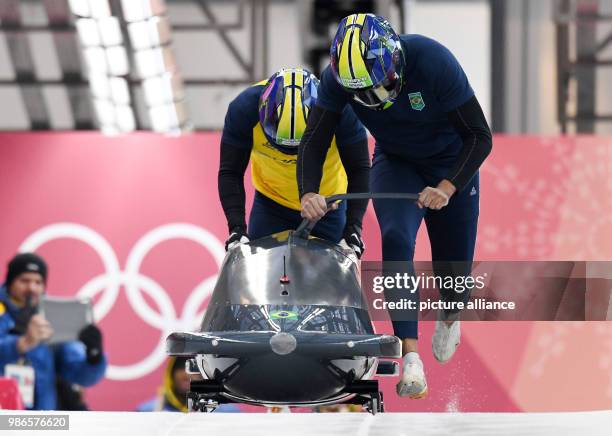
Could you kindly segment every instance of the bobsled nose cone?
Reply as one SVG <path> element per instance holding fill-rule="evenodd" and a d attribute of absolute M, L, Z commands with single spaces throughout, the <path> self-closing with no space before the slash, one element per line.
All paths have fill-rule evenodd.
<path fill-rule="evenodd" d="M 270 338 L 270 345 L 273 351 L 277 354 L 281 355 L 285 355 L 289 354 L 295 350 L 297 345 L 296 339 L 293 335 L 289 333 L 282 332 L 276 334 Z"/>

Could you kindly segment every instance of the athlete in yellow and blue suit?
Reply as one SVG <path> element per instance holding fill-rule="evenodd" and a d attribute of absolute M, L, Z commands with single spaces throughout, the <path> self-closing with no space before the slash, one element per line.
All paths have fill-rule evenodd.
<path fill-rule="evenodd" d="M 296 171 L 297 152 L 310 110 L 317 98 L 318 79 L 304 68 L 280 70 L 266 80 L 247 88 L 230 103 L 226 116 L 221 142 L 220 165 L 218 180 L 220 199 L 227 219 L 230 236 L 226 244 L 226 249 L 238 243 L 297 228 L 301 220 Z M 367 150 L 367 134 L 350 107 L 346 107 L 338 117 L 338 128 L 325 153 L 320 182 L 320 193 L 326 196 L 368 190 L 369 158 Z M 357 201 L 339 207 L 317 223 L 311 234 L 337 243 L 343 238 L 360 254 L 363 250 L 361 239 L 361 222 L 367 203 Z M 245 214 L 244 172 L 251 161 L 252 179 L 256 191 L 247 229 Z"/>

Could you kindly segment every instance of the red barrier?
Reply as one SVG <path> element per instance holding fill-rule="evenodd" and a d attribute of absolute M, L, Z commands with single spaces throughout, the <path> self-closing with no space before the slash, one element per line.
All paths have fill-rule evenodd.
<path fill-rule="evenodd" d="M 19 249 L 35 249 L 50 262 L 49 294 L 64 296 L 79 294 L 94 297 L 95 313 L 103 331 L 111 365 L 105 380 L 86 394 L 92 409 L 129 410 L 154 394 L 161 383 L 165 336 L 172 330 L 196 326 L 213 287 L 227 231 L 217 192 L 218 133 L 201 133 L 175 138 L 146 133 L 110 138 L 94 133 L 0 133 L 0 204 L 3 208 L 0 220 L 0 270 L 3 274 L 5 262 Z M 480 260 L 612 259 L 612 185 L 610 179 L 612 137 L 550 138 L 497 136 L 494 151 L 482 170 L 481 215 L 477 256 Z M 391 379 L 384 382 L 389 410 L 452 411 L 576 410 L 610 407 L 612 362 L 596 364 L 611 353 L 603 339 L 612 336 L 610 325 L 583 324 L 576 331 L 580 338 L 577 344 L 571 331 L 558 333 L 559 323 L 551 327 L 530 323 L 465 326 L 462 347 L 453 361 L 442 368 L 432 359 L 429 344 L 432 325 L 423 324 L 421 346 L 431 392 L 428 399 L 418 402 L 398 400 Z M 380 260 L 380 236 L 372 209 L 365 220 L 366 259 Z M 419 235 L 417 258 L 429 257 L 425 232 Z M 570 362 L 581 383 L 569 383 L 562 374 Z M 537 341 L 552 341 L 556 355 Z M 249 205 L 253 190 L 247 181 Z M 566 396 L 565 384 L 573 390 Z"/>
<path fill-rule="evenodd" d="M 11 378 L 0 377 L 0 409 L 15 410 L 23 410 L 24 408 L 18 386 L 17 382 Z"/>

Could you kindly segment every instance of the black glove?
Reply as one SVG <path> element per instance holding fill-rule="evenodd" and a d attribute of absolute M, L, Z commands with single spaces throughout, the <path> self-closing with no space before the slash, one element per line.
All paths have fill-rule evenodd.
<path fill-rule="evenodd" d="M 87 362 L 93 365 L 98 364 L 102 359 L 103 354 L 102 345 L 102 334 L 98 327 L 92 324 L 89 324 L 80 331 L 78 338 L 86 347 Z"/>
<path fill-rule="evenodd" d="M 82 391 L 78 386 L 64 379 L 59 374 L 56 378 L 57 407 L 56 410 L 69 411 L 87 411 L 89 409 L 83 398 Z"/>
<path fill-rule="evenodd" d="M 362 230 L 358 225 L 352 224 L 345 227 L 343 235 L 343 239 L 346 243 L 355 253 L 360 260 L 365 250 L 365 245 L 362 238 L 361 234 Z"/>
<path fill-rule="evenodd" d="M 227 251 L 232 248 L 239 244 L 250 242 L 246 233 L 246 229 L 242 227 L 234 227 L 231 231 L 229 236 L 225 243 L 225 250 Z"/>

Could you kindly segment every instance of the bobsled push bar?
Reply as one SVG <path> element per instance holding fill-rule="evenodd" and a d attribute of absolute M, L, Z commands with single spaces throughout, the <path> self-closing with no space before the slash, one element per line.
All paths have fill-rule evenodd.
<path fill-rule="evenodd" d="M 329 358 L 346 358 L 354 356 L 359 356 L 385 358 L 399 358 L 401 354 L 400 344 L 394 336 L 386 335 L 368 335 L 322 334 L 292 332 L 292 334 L 267 332 L 202 332 L 198 333 L 176 332 L 170 335 L 167 340 L 167 351 L 169 355 L 190 357 L 200 354 L 208 354 L 238 356 L 245 356 L 269 353 L 271 349 L 277 354 L 289 354 L 295 350 L 296 353 Z"/>
<path fill-rule="evenodd" d="M 326 197 L 326 202 L 328 206 L 336 202 L 340 202 L 346 200 L 356 200 L 379 199 L 391 199 L 418 200 L 420 194 L 404 193 L 352 193 L 348 194 L 339 194 Z M 294 234 L 295 236 L 307 239 L 317 222 L 304 219 L 300 225 L 296 230 Z"/>

